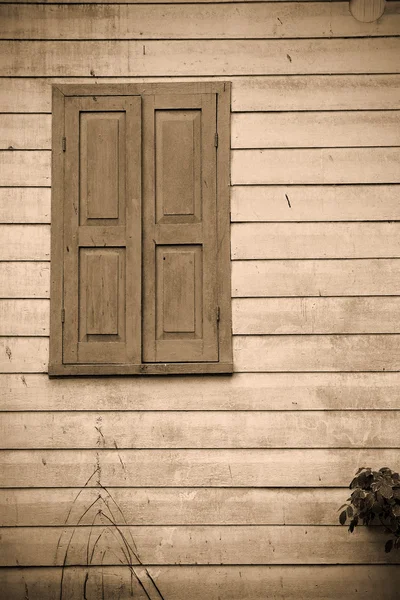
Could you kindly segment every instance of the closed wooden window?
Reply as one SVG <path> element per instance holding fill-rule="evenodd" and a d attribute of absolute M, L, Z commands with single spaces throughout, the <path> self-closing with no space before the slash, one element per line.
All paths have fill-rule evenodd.
<path fill-rule="evenodd" d="M 66 85 L 53 87 L 52 262 L 50 358 L 49 375 L 165 373 L 215 373 L 232 371 L 231 319 L 230 296 L 229 165 L 230 85 L 226 83 L 189 84 Z"/>

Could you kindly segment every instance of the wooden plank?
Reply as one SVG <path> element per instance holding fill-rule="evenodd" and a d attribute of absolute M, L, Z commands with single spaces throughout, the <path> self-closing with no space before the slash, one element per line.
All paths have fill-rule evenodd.
<path fill-rule="evenodd" d="M 351 410 L 400 409 L 400 375 L 396 373 L 345 373 L 303 374 L 252 373 L 206 378 L 200 376 L 171 378 L 161 376 L 145 378 L 89 378 L 49 379 L 47 375 L 19 374 L 0 375 L 0 387 L 2 391 L 2 402 L 0 410 L 10 411 L 107 410 L 193 410 Z"/>
<path fill-rule="evenodd" d="M 61 488 L 86 486 L 97 487 L 99 465 L 101 472 L 101 485 L 108 487 L 241 487 L 347 487 L 358 467 L 365 465 L 374 468 L 398 464 L 398 449 L 314 449 L 292 450 L 288 449 L 184 450 L 106 450 L 101 448 L 96 450 L 23 450 L 2 452 L 2 469 L 0 473 L 0 486 L 14 488 L 35 488 L 44 487 Z"/>
<path fill-rule="evenodd" d="M 400 357 L 398 351 L 399 335 L 382 334 L 376 335 L 322 336 L 318 335 L 302 336 L 237 336 L 233 339 L 234 357 L 234 371 L 239 372 L 316 372 L 327 371 L 331 372 L 344 371 L 400 371 Z M 40 373 L 47 372 L 48 354 L 48 338 L 0 338 L 0 373 Z"/>
<path fill-rule="evenodd" d="M 311 74 L 400 73 L 398 57 L 400 49 L 400 38 L 385 38 L 290 40 L 244 40 L 148 41 L 144 44 L 140 41 L 31 41 L 27 42 L 11 41 L 0 41 L 0 74 L 7 77 L 28 76 L 126 76 L 133 75 L 151 77 L 158 76 L 215 75 Z"/>
<path fill-rule="evenodd" d="M 344 2 L 322 2 L 306 3 L 282 2 L 277 6 L 268 2 L 242 4 L 182 6 L 169 4 L 163 6 L 125 5 L 88 5 L 83 11 L 80 6 L 72 5 L 51 7 L 45 4 L 36 6 L 12 4 L 0 6 L 0 18 L 2 22 L 1 39 L 73 39 L 77 40 L 88 39 L 203 39 L 237 38 L 242 39 L 338 37 L 397 35 L 400 27 L 400 2 L 392 2 L 388 5 L 382 18 L 369 23 L 362 23 L 353 18 Z"/>
<path fill-rule="evenodd" d="M 400 107 L 400 79 L 397 74 L 387 75 L 335 75 L 300 76 L 286 77 L 287 76 L 257 77 L 244 79 L 238 78 L 233 81 L 233 87 L 232 110 L 237 111 L 277 111 L 324 110 L 385 109 L 395 109 Z"/>
<path fill-rule="evenodd" d="M 234 367 L 235 371 L 255 372 L 260 371 L 285 372 L 293 372 L 342 371 L 346 372 L 357 371 L 400 371 L 399 335 L 342 335 L 274 336 L 236 336 L 233 341 L 234 345 Z"/>
<path fill-rule="evenodd" d="M 232 126 L 232 147 L 236 149 L 245 148 L 264 148 L 329 147 L 395 146 L 400 144 L 400 119 L 398 111 L 327 111 L 316 114 L 312 112 L 269 113 L 241 113 L 233 115 Z M 46 114 L 0 114 L 1 148 L 19 150 L 51 150 L 51 116 Z"/>
<path fill-rule="evenodd" d="M 233 261 L 232 266 L 232 295 L 239 297 L 252 297 L 335 296 L 400 295 L 400 261 L 388 259 L 358 259 L 336 260 L 259 260 Z"/>
<path fill-rule="evenodd" d="M 32 186 L 45 187 L 50 186 L 50 169 L 51 153 L 48 151 L 0 151 L 0 186 L 5 187 L 19 186 L 26 187 Z"/>
<path fill-rule="evenodd" d="M 396 220 L 400 219 L 400 211 L 398 196 L 400 189 L 398 185 L 345 185 L 341 186 L 233 186 L 231 192 L 231 221 L 343 221 Z"/>
<path fill-rule="evenodd" d="M 293 76 L 243 77 L 233 76 L 229 78 L 232 82 L 232 111 L 266 111 L 337 110 L 371 110 L 400 109 L 400 77 L 396 74 L 381 75 L 377 74 L 361 75 L 323 75 Z M 51 112 L 51 83 L 113 83 L 115 79 L 90 77 L 60 79 L 56 78 L 11 78 L 0 78 L 0 112 L 21 113 Z M 209 78 L 188 77 L 159 77 L 157 81 L 162 82 L 203 81 Z M 145 82 L 144 78 L 124 77 L 117 80 L 122 83 Z M 229 79 L 221 75 L 220 80 Z"/>
<path fill-rule="evenodd" d="M 273 259 L 348 258 L 392 258 L 400 256 L 400 224 L 396 223 L 251 223 L 232 224 L 232 259 Z"/>
<path fill-rule="evenodd" d="M 225 411 L 161 412 L 85 412 L 44 412 L 27 414 L 22 412 L 3 413 L 1 417 L 0 430 L 1 447 L 5 449 L 77 449 L 116 448 L 122 449 L 205 448 L 366 448 L 400 448 L 400 430 L 399 425 L 400 413 L 377 411 L 296 411 L 292 412 L 244 411 L 229 412 Z M 256 368 L 262 360 L 268 361 L 268 357 L 253 361 Z M 351 352 L 345 359 L 351 360 Z"/>
<path fill-rule="evenodd" d="M 50 287 L 50 267 L 49 263 L 43 262 L 29 262 L 25 263 L 21 262 L 0 262 L 0 279 L 1 283 L 0 292 L 0 297 L 9 298 L 48 298 Z"/>
<path fill-rule="evenodd" d="M 397 565 L 346 565 L 306 566 L 302 565 L 280 566 L 222 566 L 214 567 L 205 565 L 200 567 L 161 567 L 149 568 L 152 577 L 165 598 L 173 600 L 195 600 L 252 600 L 264 598 L 267 589 L 270 599 L 279 600 L 284 596 L 285 600 L 298 600 L 302 598 L 317 600 L 354 600 L 355 594 L 362 600 L 376 600 L 376 590 L 379 590 L 380 600 L 397 600 L 400 583 L 400 570 Z M 88 598 L 97 597 L 104 590 L 105 598 L 111 598 L 118 592 L 123 597 L 128 597 L 132 592 L 137 600 L 145 600 L 146 596 L 127 568 L 122 566 L 100 567 L 68 567 L 64 570 L 63 589 L 69 600 L 81 600 L 87 574 Z M 0 569 L 0 585 L 9 598 L 23 598 L 27 588 L 30 600 L 47 600 L 58 597 L 60 590 L 61 568 L 12 568 Z M 136 568 L 140 577 L 143 571 Z"/>
<path fill-rule="evenodd" d="M 0 225 L 0 260 L 6 261 L 29 260 L 37 260 L 41 261 L 48 260 L 50 256 L 50 227 L 47 225 L 20 225 L 9 224 L 5 225 Z"/>
<path fill-rule="evenodd" d="M 395 146 L 400 145 L 400 112 L 392 111 L 334 111 L 275 113 L 271 112 L 265 113 L 241 113 L 233 115 L 232 126 L 232 148 L 293 148 L 332 147 Z"/>
<path fill-rule="evenodd" d="M 343 184 L 362 183 L 398 183 L 399 177 L 400 147 L 388 148 L 289 149 L 259 150 L 237 150 L 232 152 L 231 177 L 232 184 L 237 185 L 266 184 Z"/>
<path fill-rule="evenodd" d="M 5 187 L 0 189 L 0 219 L 1 223 L 50 223 L 50 189 L 44 188 L 9 188 Z"/>
<path fill-rule="evenodd" d="M 93 527 L 59 528 L 7 528 L 3 530 L 0 551 L 0 566 L 62 566 L 67 552 L 66 564 L 86 565 L 87 544 L 92 544 L 101 533 L 101 539 L 94 549 L 91 564 L 101 565 L 103 552 L 107 554 L 103 564 L 115 564 L 116 558 L 124 564 L 124 547 L 122 537 L 129 540 L 135 548 L 142 563 L 150 565 L 255 564 L 357 564 L 369 563 L 378 564 L 399 564 L 400 559 L 397 553 L 386 554 L 383 547 L 388 534 L 379 529 L 372 531 L 362 527 L 355 535 L 349 536 L 347 528 L 334 526 L 284 526 L 188 526 L 120 527 L 118 536 L 105 518 L 99 517 L 100 524 Z"/>
<path fill-rule="evenodd" d="M 49 334 L 49 328 L 50 306 L 49 300 L 10 300 L 0 300 L 0 335 L 12 336 L 21 335 L 37 335 L 41 336 Z"/>
<path fill-rule="evenodd" d="M 234 300 L 232 308 L 233 312 L 233 334 L 334 334 L 357 333 L 400 333 L 400 297 L 369 297 L 321 298 L 281 298 L 277 299 L 251 298 Z"/>
<path fill-rule="evenodd" d="M 46 372 L 48 360 L 48 338 L 34 338 L 0 337 L 0 373 L 23 372 Z"/>
<path fill-rule="evenodd" d="M 115 520 L 117 525 L 175 525 L 242 524 L 255 525 L 260 524 L 295 525 L 339 525 L 338 516 L 338 509 L 348 497 L 348 490 L 342 488 L 336 489 L 266 489 L 182 488 L 178 489 L 170 488 L 120 488 L 109 490 L 120 511 L 115 511 Z M 108 495 L 100 490 L 75 488 L 62 490 L 52 489 L 40 489 L 0 490 L 1 526 L 62 526 L 66 524 L 75 524 L 79 519 L 81 525 L 90 525 L 94 515 Z M 96 501 L 93 508 L 84 514 L 90 505 Z"/>
<path fill-rule="evenodd" d="M 51 115 L 9 114 L 0 114 L 0 149 L 17 150 L 34 150 L 51 149 L 50 137 L 51 119 Z"/>

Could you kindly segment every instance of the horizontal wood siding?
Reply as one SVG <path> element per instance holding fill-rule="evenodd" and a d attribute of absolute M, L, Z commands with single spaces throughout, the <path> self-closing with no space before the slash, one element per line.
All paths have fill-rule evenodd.
<path fill-rule="evenodd" d="M 384 15 L 374 23 L 361 23 L 351 16 L 348 2 L 184 0 L 180 3 L 144 0 L 20 1 L 0 2 L 0 377 L 0 521 L 2 528 L 0 588 L 8 600 L 37 600 L 132 597 L 142 600 L 282 600 L 397 600 L 400 583 L 399 554 L 383 552 L 385 533 L 378 528 L 362 528 L 351 536 L 338 522 L 338 509 L 348 497 L 347 486 L 359 466 L 400 468 L 400 201 L 400 1 L 388 1 Z M 51 159 L 51 84 L 113 84 L 190 82 L 198 92 L 204 80 L 232 81 L 231 162 L 231 232 L 234 375 L 48 378 L 50 289 Z M 134 572 L 127 566 L 123 539 L 136 549 Z"/>

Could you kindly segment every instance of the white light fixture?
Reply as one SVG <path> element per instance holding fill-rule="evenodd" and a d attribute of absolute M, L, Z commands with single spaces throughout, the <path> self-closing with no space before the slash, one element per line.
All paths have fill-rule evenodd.
<path fill-rule="evenodd" d="M 354 18 L 362 22 L 372 22 L 377 20 L 383 15 L 385 8 L 386 0 L 350 0 L 350 11 Z"/>

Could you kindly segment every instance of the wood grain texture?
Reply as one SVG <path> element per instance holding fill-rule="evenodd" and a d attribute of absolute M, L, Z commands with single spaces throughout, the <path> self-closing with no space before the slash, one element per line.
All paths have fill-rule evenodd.
<path fill-rule="evenodd" d="M 232 147 L 236 149 L 247 148 L 343 147 L 384 146 L 393 146 L 400 145 L 400 117 L 398 111 L 351 111 L 339 112 L 335 111 L 314 113 L 303 112 L 279 113 L 240 113 L 233 116 L 232 125 Z M 44 114 L 0 114 L 1 149 L 22 150 L 51 150 L 51 116 Z"/>
<path fill-rule="evenodd" d="M 21 412 L 2 413 L 0 424 L 1 449 L 77 449 L 116 448 L 123 449 L 204 448 L 400 448 L 399 412 L 375 410 L 362 412 L 358 411 L 296 412 L 228 412 L 196 411 L 188 413 L 170 412 L 113 412 L 109 413 L 89 412 L 28 414 Z"/>
<path fill-rule="evenodd" d="M 370 297 L 324 298 L 292 298 L 266 299 L 258 298 L 238 299 L 233 302 L 233 334 L 317 334 L 376 333 L 400 333 L 400 297 Z"/>
<path fill-rule="evenodd" d="M 47 151 L 0 151 L 0 185 L 3 187 L 10 187 L 17 186 L 28 187 L 32 186 L 45 187 L 50 186 L 51 177 L 50 170 L 51 153 Z"/>
<path fill-rule="evenodd" d="M 205 377 L 201 376 L 169 378 L 161 376 L 145 378 L 136 377 L 49 379 L 46 374 L 12 374 L 0 375 L 0 387 L 2 391 L 0 410 L 8 411 L 111 410 L 119 411 L 132 410 L 223 410 L 344 410 L 400 409 L 400 373 L 317 373 L 309 374 L 245 373 L 232 376 Z"/>
<path fill-rule="evenodd" d="M 328 110 L 380 110 L 400 108 L 400 76 L 396 74 L 381 75 L 377 74 L 360 74 L 358 75 L 322 75 L 294 76 L 288 77 L 283 75 L 246 77 L 232 76 L 228 78 L 221 76 L 220 80 L 228 79 L 232 81 L 232 111 L 279 111 Z M 107 78 L 88 77 L 59 79 L 55 78 L 0 78 L 0 112 L 18 113 L 51 112 L 51 84 L 56 83 L 114 83 L 114 79 Z M 189 76 L 184 78 L 180 77 L 166 78 L 161 76 L 156 81 L 201 81 L 209 78 L 193 77 Z M 126 83 L 147 81 L 142 77 L 120 77 L 117 82 Z"/>
<path fill-rule="evenodd" d="M 0 189 L 0 223 L 50 223 L 50 189 L 46 188 L 18 188 L 6 187 Z"/>
<path fill-rule="evenodd" d="M 107 450 L 99 448 L 98 450 L 32 450 L 2 451 L 2 469 L 0 475 L 0 487 L 21 488 L 36 488 L 43 487 L 60 488 L 88 486 L 96 488 L 100 473 L 102 485 L 106 487 L 237 487 L 279 487 L 292 488 L 347 487 L 358 467 L 364 464 L 378 469 L 383 465 L 397 465 L 399 449 L 312 449 L 292 450 L 288 449 L 184 450 Z"/>
<path fill-rule="evenodd" d="M 355 595 L 362 600 L 376 600 L 376 590 L 379 590 L 380 600 L 397 600 L 400 581 L 400 570 L 397 565 L 328 565 L 323 567 L 298 565 L 286 566 L 239 566 L 164 567 L 160 566 L 148 569 L 163 594 L 169 600 L 186 600 L 189 593 L 191 600 L 240 600 L 251 600 L 264 597 L 266 588 L 271 600 L 281 600 L 283 593 L 286 600 L 338 600 L 354 600 Z M 67 567 L 64 573 L 63 588 L 69 600 L 81 600 L 86 574 L 88 574 L 87 590 L 91 597 L 102 593 L 103 588 L 106 599 L 116 593 L 124 594 L 127 598 L 133 589 L 134 597 L 138 600 L 146 600 L 146 595 L 136 581 L 132 582 L 129 569 L 122 566 L 95 568 Z M 27 587 L 30 600 L 49 600 L 58 596 L 60 586 L 61 568 L 14 568 L 0 569 L 0 585 L 10 598 L 23 598 Z M 137 573 L 141 576 L 144 570 L 137 569 Z"/>
<path fill-rule="evenodd" d="M 125 489 L 121 488 L 109 491 L 124 515 L 116 514 L 117 525 L 174 524 L 287 524 L 315 524 L 338 525 L 337 508 L 346 496 L 346 490 L 342 489 L 319 490 L 251 489 L 207 489 L 191 488 L 171 489 L 165 488 Z M 101 503 L 103 496 L 95 489 L 84 490 L 78 497 L 79 489 L 53 490 L 0 490 L 0 505 L 2 509 L 2 526 L 62 526 L 67 523 L 74 524 L 95 500 Z M 93 517 L 88 511 L 79 523 L 83 525 L 91 524 Z M 248 508 L 250 503 L 254 508 L 250 515 Z"/>
<path fill-rule="evenodd" d="M 50 227 L 47 225 L 20 225 L 9 224 L 5 225 L 0 225 L 0 259 L 4 261 L 33 260 L 43 261 L 50 259 Z"/>
<path fill-rule="evenodd" d="M 34 298 L 49 298 L 50 288 L 50 266 L 48 262 L 0 262 L 0 279 L 1 283 L 0 292 L 0 297 L 9 298 L 19 298 L 23 299 Z"/>
<path fill-rule="evenodd" d="M 142 41 L 31 41 L 27 42 L 11 41 L 0 41 L 0 74 L 7 77 L 28 76 L 103 76 L 126 77 L 130 75 L 152 77 L 156 76 L 213 75 L 315 74 L 400 73 L 398 57 L 400 46 L 399 37 L 385 38 L 290 40 L 243 40 L 147 41 L 144 54 Z"/>
<path fill-rule="evenodd" d="M 138 555 L 142 563 L 151 565 L 254 564 L 361 564 L 365 563 L 382 564 L 399 564 L 400 559 L 396 553 L 385 554 L 384 544 L 387 534 L 380 530 L 371 531 L 364 528 L 350 537 L 346 528 L 334 526 L 317 527 L 309 526 L 289 526 L 282 527 L 257 525 L 259 526 L 189 526 L 119 527 L 122 535 L 136 546 Z M 107 521 L 103 518 L 104 525 L 98 524 L 93 527 L 61 528 L 8 528 L 3 531 L 0 552 L 0 566 L 61 566 L 68 549 L 67 564 L 85 565 L 87 548 L 101 534 L 101 540 L 93 550 L 92 565 L 102 565 L 102 554 L 106 552 L 103 564 L 113 564 L 116 556 L 124 564 L 123 542 L 115 534 L 112 528 L 106 526 Z"/>
<path fill-rule="evenodd" d="M 244 259 L 269 259 L 354 258 L 392 258 L 400 256 L 400 239 L 399 235 L 400 225 L 396 223 L 243 223 L 232 225 L 232 256 L 233 260 Z"/>
<path fill-rule="evenodd" d="M 400 216 L 400 209 L 398 201 L 398 196 L 400 189 L 399 185 L 353 185 L 331 186 L 295 186 L 233 186 L 231 192 L 231 218 L 234 222 L 252 221 L 357 221 L 380 220 L 398 220 Z"/>
<path fill-rule="evenodd" d="M 17 150 L 33 150 L 51 149 L 50 133 L 51 125 L 51 116 L 47 115 L 13 114 L 0 114 L 0 149 Z"/>
<path fill-rule="evenodd" d="M 351 75 L 331 75 L 293 76 L 289 78 L 283 75 L 268 77 L 237 78 L 233 80 L 233 88 L 232 107 L 234 111 L 327 110 L 382 109 L 395 109 L 400 107 L 400 77 L 395 74 L 389 75 L 369 74 Z"/>
<path fill-rule="evenodd" d="M 116 525 L 204 525 L 213 524 L 231 525 L 237 524 L 260 525 L 265 524 L 288 525 L 339 525 L 338 510 L 348 496 L 348 490 L 340 488 L 336 489 L 269 489 L 177 488 L 116 488 L 108 491 L 123 512 L 115 512 Z M 67 524 L 75 524 L 80 520 L 80 525 L 90 525 L 96 512 L 108 497 L 104 490 L 75 488 L 62 490 L 52 489 L 40 489 L 0 490 L 1 526 L 63 526 Z M 84 514 L 93 502 L 94 506 Z"/>
<path fill-rule="evenodd" d="M 239 297 L 252 297 L 339 296 L 400 295 L 400 262 L 396 259 L 332 259 L 326 260 L 256 260 L 236 261 L 232 262 L 232 295 Z"/>
<path fill-rule="evenodd" d="M 233 341 L 234 351 L 234 370 L 238 372 L 264 371 L 281 372 L 307 372 L 324 371 L 333 372 L 342 371 L 346 372 L 357 371 L 400 371 L 400 364 L 399 335 L 344 335 L 272 336 L 236 336 Z"/>
<path fill-rule="evenodd" d="M 236 38 L 243 39 L 344 37 L 397 35 L 400 27 L 400 2 L 391 2 L 379 22 L 361 23 L 353 18 L 344 2 L 319 2 L 307 3 L 281 2 L 278 6 L 267 2 L 219 5 L 201 4 L 191 6 L 168 4 L 163 6 L 151 5 L 109 5 L 95 4 L 86 6 L 72 5 L 51 7 L 45 4 L 36 6 L 12 4 L 0 6 L 0 18 L 2 22 L 1 39 L 117 39 L 206 39 Z"/>
<path fill-rule="evenodd" d="M 41 336 L 49 334 L 50 304 L 49 300 L 24 300 L 26 299 L 10 300 L 0 300 L 0 335 L 8 336 L 29 335 L 37 335 Z"/>
<path fill-rule="evenodd" d="M 400 156 L 400 147 L 392 148 L 348 148 L 245 150 L 237 150 L 232 152 L 232 166 L 231 183 L 235 185 L 268 184 L 333 184 L 398 183 L 400 170 L 399 166 Z"/>
<path fill-rule="evenodd" d="M 48 338 L 31 338 L 26 337 L 22 338 L 14 337 L 0 337 L 0 373 L 23 372 L 47 372 L 48 354 Z"/>
<path fill-rule="evenodd" d="M 350 111 L 340 112 L 334 111 L 314 113 L 303 112 L 285 113 L 241 113 L 233 116 L 232 125 L 232 148 L 292 148 L 333 147 L 394 146 L 400 145 L 400 113 L 396 111 Z"/>

